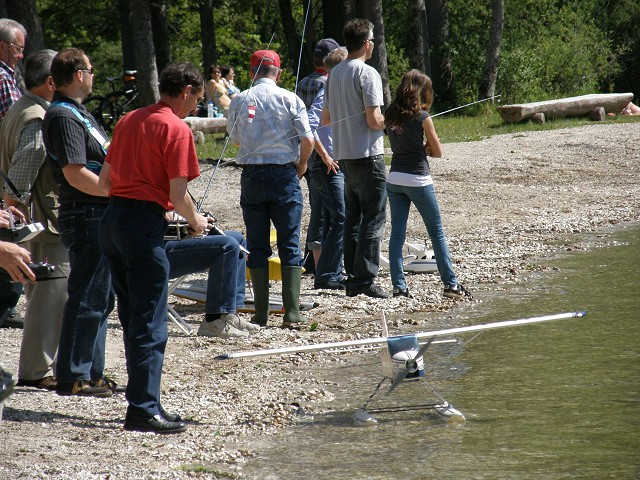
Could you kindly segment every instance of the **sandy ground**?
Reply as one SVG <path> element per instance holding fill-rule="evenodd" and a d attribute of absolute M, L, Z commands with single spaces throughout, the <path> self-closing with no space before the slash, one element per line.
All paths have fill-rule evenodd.
<path fill-rule="evenodd" d="M 164 369 L 163 403 L 167 410 L 178 412 L 190 422 L 187 433 L 168 437 L 122 431 L 126 402 L 121 394 L 108 399 L 72 398 L 26 388 L 17 388 L 4 407 L 4 419 L 0 425 L 0 478 L 111 479 L 152 478 L 248 478 L 241 467 L 259 452 L 243 446 L 248 438 L 273 434 L 295 422 L 300 406 L 308 412 L 322 412 L 323 403 L 333 398 L 331 385 L 316 376 L 303 374 L 306 365 L 337 361 L 330 356 L 317 354 L 265 358 L 259 361 L 233 360 L 221 362 L 213 358 L 225 352 L 350 339 L 381 335 L 379 319 L 383 311 L 393 314 L 390 326 L 393 330 L 420 331 L 435 326 L 429 317 L 458 305 L 458 315 L 469 305 L 442 298 L 442 287 L 436 274 L 410 276 L 408 280 L 414 299 L 373 300 L 366 297 L 347 298 L 341 293 L 312 290 L 313 280 L 304 276 L 302 292 L 304 299 L 321 304 L 307 313 L 312 322 L 319 324 L 314 331 L 293 332 L 271 327 L 243 342 L 187 336 L 172 322 Z M 640 124 L 597 124 L 573 129 L 500 135 L 480 142 L 445 144 L 445 157 L 430 161 L 452 256 L 459 279 L 474 293 L 474 302 L 482 302 L 483 293 L 520 281 L 529 271 L 544 270 L 544 259 L 566 250 L 586 248 L 572 239 L 572 234 L 597 232 L 610 227 L 637 223 L 640 219 Z M 239 169 L 224 166 L 217 171 L 204 205 L 215 214 L 224 228 L 243 230 L 239 202 Z M 108 336 L 107 373 L 121 383 L 127 383 L 118 317 L 112 314 Z M 17 371 L 21 329 L 0 329 L 0 365 L 12 373 Z M 171 302 L 195 330 L 203 317 L 203 305 L 171 297 Z M 408 241 L 423 242 L 427 235 L 418 214 L 412 211 L 408 227 Z M 212 164 L 202 163 L 202 177 L 193 182 L 192 193 L 199 200 L 214 168 Z M 380 271 L 379 284 L 391 288 L 388 272 Z M 191 281 L 202 282 L 205 276 L 196 274 Z M 273 315 L 272 326 L 279 325 L 280 318 Z M 388 228 L 383 250 L 387 250 Z"/>

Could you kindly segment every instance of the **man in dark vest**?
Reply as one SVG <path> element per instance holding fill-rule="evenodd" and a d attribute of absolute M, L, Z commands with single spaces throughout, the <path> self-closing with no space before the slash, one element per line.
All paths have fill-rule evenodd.
<path fill-rule="evenodd" d="M 25 62 L 25 86 L 28 92 L 11 106 L 4 118 L 0 132 L 3 143 L 0 147 L 0 168 L 6 172 L 11 185 L 4 185 L 4 199 L 7 204 L 18 207 L 26 217 L 42 224 L 45 230 L 26 243 L 34 261 L 45 260 L 56 268 L 55 281 L 28 283 L 26 287 L 27 302 L 18 374 L 18 385 L 49 389 L 55 389 L 54 371 L 67 286 L 66 280 L 69 270 L 67 250 L 60 241 L 57 224 L 58 192 L 49 164 L 45 162 L 45 151 L 42 136 L 42 124 L 46 110 L 52 100 L 55 88 L 50 72 L 51 62 L 56 53 L 50 49 L 32 53 Z"/>

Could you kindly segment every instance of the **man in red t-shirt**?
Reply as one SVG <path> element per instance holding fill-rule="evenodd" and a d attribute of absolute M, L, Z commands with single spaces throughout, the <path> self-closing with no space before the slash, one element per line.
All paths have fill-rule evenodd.
<path fill-rule="evenodd" d="M 160 405 L 160 387 L 164 351 L 168 337 L 166 316 L 169 266 L 164 246 L 164 238 L 167 227 L 165 212 L 172 209 L 184 217 L 197 235 L 208 231 L 208 218 L 198 213 L 187 191 L 187 183 L 200 175 L 192 132 L 182 119 L 195 110 L 204 93 L 204 81 L 198 69 L 188 62 L 169 65 L 160 75 L 160 102 L 128 113 L 116 126 L 111 144 L 100 177 L 100 184 L 109 187 L 110 201 L 100 224 L 100 242 L 111 269 L 113 286 L 118 298 L 118 314 L 123 329 L 128 375 L 126 397 L 129 404 L 124 426 L 125 430 L 146 431 L 160 433 L 179 433 L 187 428 L 178 416 L 166 413 Z"/>

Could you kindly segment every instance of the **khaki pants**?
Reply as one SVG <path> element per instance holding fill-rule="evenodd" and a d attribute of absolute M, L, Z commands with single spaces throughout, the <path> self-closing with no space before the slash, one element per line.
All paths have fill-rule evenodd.
<path fill-rule="evenodd" d="M 27 284 L 26 291 L 27 306 L 24 321 L 24 328 L 19 363 L 19 371 L 18 378 L 24 380 L 35 380 L 48 376 L 55 375 L 55 363 L 60 335 L 64 307 L 67 297 L 67 277 L 69 273 L 69 265 L 67 249 L 60 242 L 38 242 L 34 241 L 28 242 L 27 247 L 31 253 L 32 261 L 39 262 L 45 259 L 56 268 L 51 277 L 63 277 L 62 278 Z"/>

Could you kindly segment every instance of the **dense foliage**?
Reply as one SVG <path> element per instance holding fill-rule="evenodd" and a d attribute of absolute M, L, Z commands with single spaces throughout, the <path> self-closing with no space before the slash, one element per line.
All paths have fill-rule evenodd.
<path fill-rule="evenodd" d="M 635 0 L 505 0 L 505 25 L 501 48 L 501 60 L 496 90 L 505 102 L 522 102 L 597 92 L 630 91 L 640 92 L 640 34 L 637 27 L 640 23 L 640 3 Z M 97 68 L 96 89 L 99 94 L 108 88 L 106 78 L 121 75 L 121 62 L 118 2 L 105 0 L 59 2 L 55 0 L 36 0 L 48 48 L 61 49 L 72 45 L 85 49 Z M 234 66 L 237 74 L 236 81 L 242 88 L 248 86 L 247 61 L 252 50 L 267 47 L 273 35 L 271 47 L 281 52 L 284 70 L 281 82 L 286 88 L 293 88 L 298 68 L 298 56 L 288 54 L 280 12 L 281 0 L 219 0 L 213 5 L 218 63 Z M 491 0 L 449 0 L 449 12 L 453 73 L 458 103 L 476 100 L 487 45 L 491 15 Z M 201 65 L 202 51 L 197 1 L 189 0 L 168 0 L 167 5 L 172 60 L 189 60 Z M 410 66 L 407 51 L 416 34 L 408 30 L 408 1 L 383 0 L 385 30 L 390 82 L 392 91 L 401 76 Z M 316 40 L 323 37 L 321 0 L 311 0 L 313 30 Z M 290 0 L 298 36 L 302 34 L 305 0 Z"/>

